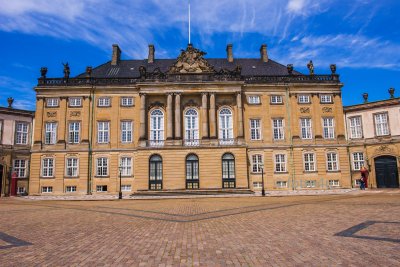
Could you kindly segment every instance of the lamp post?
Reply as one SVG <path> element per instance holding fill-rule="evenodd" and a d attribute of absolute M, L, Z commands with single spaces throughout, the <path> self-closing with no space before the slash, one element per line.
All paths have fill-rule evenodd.
<path fill-rule="evenodd" d="M 264 172 L 264 165 L 262 164 L 259 166 L 261 167 L 262 181 L 262 196 L 265 196 L 264 179 L 264 174 L 263 176 Z"/>
<path fill-rule="evenodd" d="M 117 198 L 122 199 L 122 189 L 121 191 L 122 187 L 122 171 L 123 167 L 121 166 L 119 166 L 119 179 L 120 177 L 119 181 L 120 179 L 119 192 L 119 197 Z"/>

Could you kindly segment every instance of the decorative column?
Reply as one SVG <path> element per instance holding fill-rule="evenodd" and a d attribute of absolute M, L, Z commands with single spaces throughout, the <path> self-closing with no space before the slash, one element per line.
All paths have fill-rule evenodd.
<path fill-rule="evenodd" d="M 241 94 L 239 91 L 236 96 L 238 113 L 238 136 L 239 138 L 243 138 L 244 134 L 243 136 L 244 131 L 243 124 L 243 116 L 242 99 Z"/>
<path fill-rule="evenodd" d="M 175 139 L 181 139 L 181 108 L 180 97 L 180 93 L 175 93 Z"/>
<path fill-rule="evenodd" d="M 146 96 L 144 93 L 140 93 L 140 131 L 140 140 L 145 140 L 146 138 Z"/>
<path fill-rule="evenodd" d="M 202 131 L 202 138 L 208 138 L 208 124 L 207 107 L 207 93 L 203 92 L 202 95 Z"/>
<path fill-rule="evenodd" d="M 210 105 L 209 114 L 210 132 L 210 138 L 217 138 L 216 131 L 216 116 L 215 97 L 215 93 L 210 93 Z"/>
<path fill-rule="evenodd" d="M 167 93 L 167 140 L 172 139 L 173 137 L 173 118 L 172 101 L 172 93 Z"/>

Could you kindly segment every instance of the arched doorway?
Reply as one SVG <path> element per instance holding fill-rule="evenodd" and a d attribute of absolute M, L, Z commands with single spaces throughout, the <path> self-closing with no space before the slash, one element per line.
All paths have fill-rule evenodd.
<path fill-rule="evenodd" d="M 374 159 L 375 164 L 376 181 L 378 189 L 379 188 L 398 188 L 399 186 L 398 172 L 397 165 L 397 161 L 396 157 L 390 156 L 381 156 Z"/>
<path fill-rule="evenodd" d="M 163 170 L 162 163 L 162 159 L 160 155 L 153 155 L 150 157 L 149 164 L 149 190 L 162 190 L 162 168 Z"/>
<path fill-rule="evenodd" d="M 191 154 L 187 156 L 186 161 L 186 188 L 189 189 L 198 189 L 199 187 L 199 161 L 198 157 L 194 154 Z"/>

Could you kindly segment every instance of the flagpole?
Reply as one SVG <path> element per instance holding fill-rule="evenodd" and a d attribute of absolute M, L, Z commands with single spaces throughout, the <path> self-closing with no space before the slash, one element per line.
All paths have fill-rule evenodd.
<path fill-rule="evenodd" d="M 191 42 L 191 35 L 190 37 L 191 33 L 190 31 L 191 25 L 191 21 L 190 21 L 191 19 L 190 14 L 191 16 L 190 12 L 191 14 L 190 9 L 190 0 L 188 2 L 188 13 L 189 23 L 189 27 L 188 32 L 189 36 L 188 40 L 189 38 L 189 45 Z"/>

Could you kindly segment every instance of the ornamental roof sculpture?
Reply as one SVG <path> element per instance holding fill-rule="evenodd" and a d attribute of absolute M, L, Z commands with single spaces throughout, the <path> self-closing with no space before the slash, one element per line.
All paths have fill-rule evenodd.
<path fill-rule="evenodd" d="M 188 44 L 187 50 L 182 50 L 177 60 L 170 68 L 168 72 L 170 74 L 198 73 L 212 73 L 216 71 L 214 69 L 203 57 L 206 53 L 197 49 L 192 46 L 192 44 Z"/>

